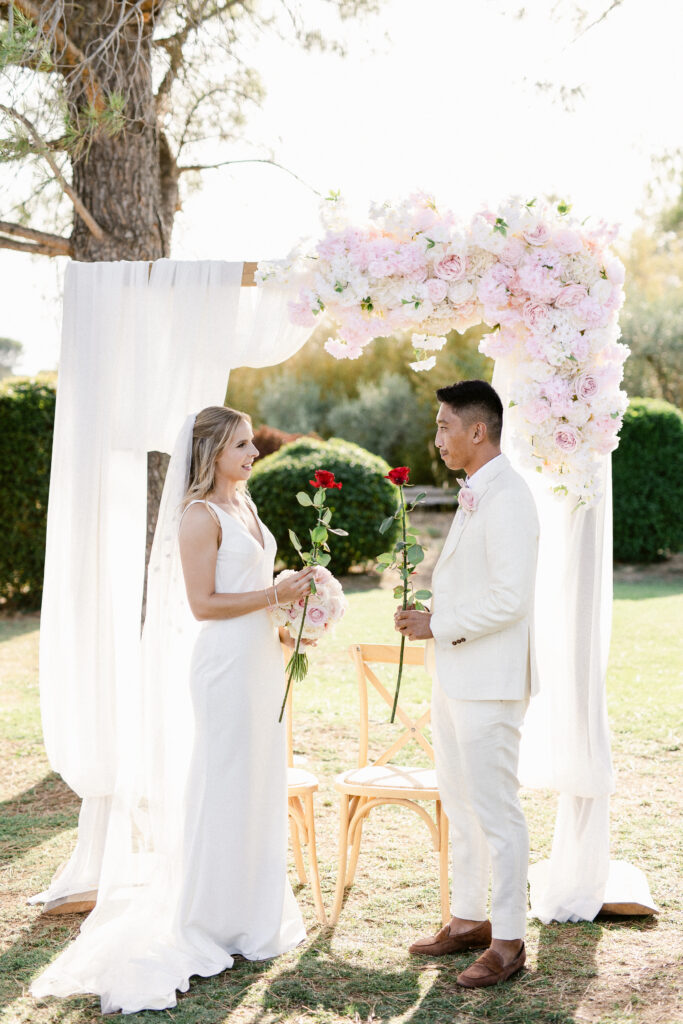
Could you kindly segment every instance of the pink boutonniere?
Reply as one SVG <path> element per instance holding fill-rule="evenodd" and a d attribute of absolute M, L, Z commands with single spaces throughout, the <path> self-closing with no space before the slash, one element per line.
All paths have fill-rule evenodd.
<path fill-rule="evenodd" d="M 460 486 L 457 500 L 460 507 L 465 513 L 470 514 L 476 510 L 479 499 L 477 495 L 468 485 L 463 479 L 459 478 L 457 480 Z"/>

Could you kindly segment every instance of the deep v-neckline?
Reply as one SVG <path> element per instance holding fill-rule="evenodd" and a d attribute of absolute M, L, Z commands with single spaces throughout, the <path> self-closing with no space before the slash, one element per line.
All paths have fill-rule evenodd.
<path fill-rule="evenodd" d="M 249 506 L 255 522 L 258 528 L 261 538 L 260 542 L 242 519 L 222 508 L 218 504 L 207 499 L 208 503 L 240 525 L 243 531 L 258 545 L 261 550 L 265 552 L 266 542 L 263 530 L 259 517 L 253 508 Z"/>

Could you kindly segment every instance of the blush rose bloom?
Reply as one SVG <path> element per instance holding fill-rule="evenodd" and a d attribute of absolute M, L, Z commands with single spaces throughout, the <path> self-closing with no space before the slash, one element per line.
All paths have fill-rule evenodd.
<path fill-rule="evenodd" d="M 458 505 L 467 513 L 472 513 L 476 509 L 478 502 L 478 497 L 472 489 L 466 485 L 460 487 L 458 495 Z"/>
<path fill-rule="evenodd" d="M 557 427 L 554 434 L 554 440 L 557 447 L 564 452 L 570 453 L 575 452 L 579 445 L 580 437 L 578 430 L 569 424 L 564 424 Z"/>
<path fill-rule="evenodd" d="M 448 292 L 448 285 L 446 281 L 438 277 L 427 280 L 427 293 L 430 300 L 435 304 L 439 304 L 445 299 Z"/>
<path fill-rule="evenodd" d="M 456 253 L 451 253 L 444 256 L 434 264 L 434 272 L 435 276 L 449 282 L 460 280 L 465 277 L 466 271 L 466 256 Z"/>
<path fill-rule="evenodd" d="M 598 394 L 600 387 L 598 378 L 593 374 L 589 372 L 585 372 L 578 377 L 576 381 L 575 388 L 577 398 L 583 402 L 588 402 Z"/>
<path fill-rule="evenodd" d="M 530 300 L 524 304 L 523 311 L 523 321 L 530 330 L 548 330 L 550 326 L 549 309 L 547 305 L 540 303 L 535 303 Z"/>
<path fill-rule="evenodd" d="M 306 615 L 306 619 L 311 625 L 318 626 L 326 624 L 328 619 L 328 613 L 326 609 L 322 607 L 313 605 L 309 605 Z"/>
<path fill-rule="evenodd" d="M 524 238 L 529 244 L 539 246 L 547 244 L 550 239 L 550 232 L 547 226 L 543 222 L 539 222 L 532 228 L 527 229 L 522 232 Z"/>
<path fill-rule="evenodd" d="M 555 306 L 558 308 L 569 308 L 575 306 L 583 300 L 587 298 L 588 294 L 585 286 L 573 283 L 564 286 L 559 293 L 555 300 Z"/>

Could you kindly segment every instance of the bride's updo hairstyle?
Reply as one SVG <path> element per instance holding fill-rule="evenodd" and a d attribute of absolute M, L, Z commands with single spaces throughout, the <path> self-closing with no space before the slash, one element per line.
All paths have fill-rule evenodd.
<path fill-rule="evenodd" d="M 246 423 L 251 427 L 251 420 L 248 414 L 227 407 L 211 406 L 204 409 L 197 414 L 193 430 L 191 462 L 188 486 L 183 502 L 183 506 L 196 499 L 204 499 L 215 488 L 215 465 L 223 449 L 231 440 L 240 424 Z M 240 490 L 245 488 L 245 482 L 241 482 L 237 485 Z"/>

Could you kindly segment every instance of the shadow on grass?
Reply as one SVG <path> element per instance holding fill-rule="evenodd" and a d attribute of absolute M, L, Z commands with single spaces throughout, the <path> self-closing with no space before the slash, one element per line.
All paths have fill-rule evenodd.
<path fill-rule="evenodd" d="M 61 918 L 38 917 L 29 928 L 22 931 L 19 939 L 0 956 L 0 1011 L 25 993 L 33 979 L 60 953 L 77 933 L 84 918 L 82 916 L 70 915 Z"/>
<path fill-rule="evenodd" d="M 37 612 L 21 613 L 14 613 L 8 610 L 4 607 L 0 605 L 0 644 L 38 630 L 40 626 L 40 614 Z"/>
<path fill-rule="evenodd" d="M 5 864 L 48 839 L 59 831 L 77 826 L 80 801 L 76 794 L 54 773 L 50 772 L 34 786 L 0 804 L 0 864 Z"/>
<path fill-rule="evenodd" d="M 322 932 L 308 945 L 292 968 L 281 973 L 267 986 L 262 1002 L 262 1007 L 252 1018 L 251 1024 L 255 1024 L 277 1012 L 283 1019 L 303 1013 L 311 1014 L 311 1010 L 324 1011 L 343 1019 L 360 1020 L 380 1020 L 404 1014 L 420 999 L 419 978 L 417 971 L 398 971 L 384 970 L 348 959 L 331 950 L 332 933 L 329 929 Z M 355 952 L 354 958 L 361 959 L 362 954 Z"/>
<path fill-rule="evenodd" d="M 634 601 L 648 600 L 665 597 L 671 597 L 683 592 L 683 578 L 674 577 L 665 579 L 653 577 L 643 577 L 636 579 L 614 581 L 614 599 Z"/>

